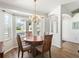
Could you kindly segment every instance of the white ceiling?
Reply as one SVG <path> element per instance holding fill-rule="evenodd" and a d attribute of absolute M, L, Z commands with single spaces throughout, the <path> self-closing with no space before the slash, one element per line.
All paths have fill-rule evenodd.
<path fill-rule="evenodd" d="M 3 7 L 11 9 L 18 10 L 26 12 L 33 13 L 34 11 L 34 4 L 33 0 L 0 0 L 0 7 Z M 61 4 L 66 4 L 74 1 L 76 0 L 37 0 L 37 8 L 38 14 L 47 14 L 52 11 L 55 7 Z"/>
<path fill-rule="evenodd" d="M 77 1 L 66 4 L 63 5 L 64 9 L 65 8 L 70 12 L 75 11 L 73 10 L 79 9 L 79 0 L 77 0 Z"/>

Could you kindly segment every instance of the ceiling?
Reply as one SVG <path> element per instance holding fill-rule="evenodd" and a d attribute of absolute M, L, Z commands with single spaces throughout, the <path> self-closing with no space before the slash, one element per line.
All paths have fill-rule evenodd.
<path fill-rule="evenodd" d="M 77 1 L 65 4 L 62 6 L 65 8 L 69 11 L 71 12 L 77 10 L 75 9 L 79 9 L 79 0 L 77 0 Z M 73 7 L 73 8 L 72 9 L 72 7 Z"/>
<path fill-rule="evenodd" d="M 0 7 L 9 8 L 10 9 L 17 10 L 25 12 L 33 13 L 34 11 L 34 1 L 32 0 L 0 0 Z M 43 15 L 47 14 L 53 10 L 56 6 L 63 4 L 66 4 L 74 1 L 76 0 L 37 0 L 37 13 L 39 14 L 43 14 Z"/>
<path fill-rule="evenodd" d="M 77 1 L 73 1 L 73 2 L 62 5 L 62 13 L 64 13 L 68 14 L 72 16 L 76 13 L 79 13 L 79 0 L 75 0 Z"/>

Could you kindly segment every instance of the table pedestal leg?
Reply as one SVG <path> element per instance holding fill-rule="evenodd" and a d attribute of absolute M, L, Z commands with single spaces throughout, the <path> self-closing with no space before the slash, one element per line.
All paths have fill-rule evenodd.
<path fill-rule="evenodd" d="M 36 55 L 36 50 L 34 45 L 32 45 L 32 54 L 34 58 Z"/>

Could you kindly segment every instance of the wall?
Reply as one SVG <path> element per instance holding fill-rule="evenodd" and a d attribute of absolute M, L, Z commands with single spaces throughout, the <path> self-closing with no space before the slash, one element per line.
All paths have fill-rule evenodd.
<path fill-rule="evenodd" d="M 51 13 L 50 12 L 48 16 L 50 17 L 54 14 L 58 15 L 58 32 L 56 33 L 57 32 L 53 33 L 53 38 L 52 42 L 54 43 L 51 44 L 57 47 L 61 48 L 61 41 L 62 37 L 61 39 L 62 35 L 61 33 L 62 31 L 61 26 L 62 28 L 61 24 L 62 26 L 61 14 L 61 6 L 57 6 Z M 53 18 L 49 19 L 52 20 L 53 20 Z M 52 27 L 53 29 L 53 26 Z M 56 30 L 56 29 L 55 28 L 55 30 Z"/>
<path fill-rule="evenodd" d="M 79 33 L 79 30 L 77 29 L 72 29 L 72 26 L 73 22 L 79 22 L 79 14 L 77 14 L 73 16 L 73 14 L 71 12 L 77 9 L 78 9 L 79 3 L 78 4 L 79 1 L 74 1 L 76 2 L 69 3 L 62 6 L 62 18 L 63 22 L 62 25 L 63 23 L 62 29 L 62 33 L 63 37 L 62 35 L 62 40 L 76 43 L 79 43 L 79 35 L 78 37 Z M 64 18 L 63 16 L 64 14 Z"/>
<path fill-rule="evenodd" d="M 74 22 L 79 22 L 79 14 L 78 12 L 75 16 L 74 14 L 74 17 L 70 17 L 66 16 L 65 17 L 63 20 L 63 28 L 62 26 L 63 32 L 62 31 L 63 36 L 63 40 L 76 43 L 79 43 L 79 29 L 73 29 L 72 26 Z M 78 24 L 78 26 L 79 26 L 79 25 Z"/>

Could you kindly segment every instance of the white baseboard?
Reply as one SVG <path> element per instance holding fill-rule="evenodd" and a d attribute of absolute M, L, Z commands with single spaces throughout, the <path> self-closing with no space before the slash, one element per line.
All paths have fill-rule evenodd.
<path fill-rule="evenodd" d="M 5 54 L 15 48 L 17 48 L 17 46 L 13 47 L 5 51 L 4 54 Z"/>
<path fill-rule="evenodd" d="M 62 47 L 58 44 L 53 44 L 53 46 L 60 48 Z"/>

